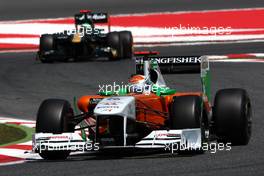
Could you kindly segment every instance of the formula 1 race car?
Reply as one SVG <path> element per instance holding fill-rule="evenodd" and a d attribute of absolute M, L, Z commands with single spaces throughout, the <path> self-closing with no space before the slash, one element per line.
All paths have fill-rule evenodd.
<path fill-rule="evenodd" d="M 150 57 L 145 53 L 136 60 L 136 74 L 130 78 L 128 86 L 115 91 L 100 90 L 98 95 L 85 95 L 77 100 L 73 109 L 68 101 L 60 99 L 48 99 L 43 101 L 38 110 L 36 125 L 36 132 L 33 136 L 33 151 L 40 154 L 43 159 L 63 159 L 67 158 L 71 151 L 100 150 L 106 150 L 110 148 L 161 149 L 175 149 L 178 145 L 176 152 L 186 152 L 203 153 L 202 145 L 213 140 L 226 144 L 239 145 L 244 145 L 248 144 L 251 134 L 251 105 L 249 97 L 246 90 L 237 88 L 224 89 L 217 91 L 214 102 L 214 106 L 211 105 L 210 84 L 209 57 L 205 56 L 199 57 L 188 57 L 184 56 L 180 57 Z M 202 87 L 201 92 L 177 92 L 177 89 L 171 89 L 167 87 L 163 78 L 162 72 L 178 73 L 178 71 L 192 73 L 197 73 L 197 68 L 200 68 Z M 189 70 L 194 68 L 195 72 Z M 78 110 L 82 113 L 76 114 Z"/>
<path fill-rule="evenodd" d="M 110 32 L 110 25 L 108 15 L 105 13 L 93 13 L 88 10 L 81 10 L 79 14 L 75 14 L 75 29 L 66 31 L 60 33 L 48 34 L 44 34 L 40 36 L 39 50 L 37 53 L 37 59 L 44 63 L 50 63 L 56 61 L 67 61 L 71 59 L 78 60 L 84 60 L 90 58 L 107 57 L 111 60 L 115 60 L 125 58 L 131 58 L 133 53 L 132 51 L 133 39 L 131 32 L 129 31 Z M 97 23 L 108 23 L 108 29 L 109 33 L 103 32 L 103 29 L 96 28 L 95 25 Z"/>

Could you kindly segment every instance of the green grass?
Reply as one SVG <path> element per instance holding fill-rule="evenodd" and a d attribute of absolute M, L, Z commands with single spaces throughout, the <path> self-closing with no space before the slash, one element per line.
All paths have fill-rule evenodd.
<path fill-rule="evenodd" d="M 31 140 L 34 130 L 33 128 L 29 128 L 24 126 L 11 124 L 0 124 L 0 147 L 13 144 L 26 142 L 30 140 Z"/>

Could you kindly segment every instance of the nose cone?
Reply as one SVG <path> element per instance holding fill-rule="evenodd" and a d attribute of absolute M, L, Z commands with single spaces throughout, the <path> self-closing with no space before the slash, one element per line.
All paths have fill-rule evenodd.
<path fill-rule="evenodd" d="M 125 116 L 132 119 L 135 119 L 135 98 L 131 96 L 121 96 L 117 97 L 111 97 L 105 98 L 97 104 L 97 105 L 94 110 L 94 114 L 97 115 L 112 115 Z"/>
<path fill-rule="evenodd" d="M 85 95 L 87 96 L 83 96 L 79 98 L 77 104 L 79 109 L 83 112 L 88 112 L 90 106 L 94 106 L 96 105 L 93 105 L 92 100 L 98 100 L 103 99 L 103 97 L 98 95 L 91 95 L 93 96 Z"/>

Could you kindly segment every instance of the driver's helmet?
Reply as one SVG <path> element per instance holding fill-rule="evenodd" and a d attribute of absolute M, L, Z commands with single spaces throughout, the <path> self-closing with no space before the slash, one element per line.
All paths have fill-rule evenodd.
<path fill-rule="evenodd" d="M 129 89 L 128 91 L 132 93 L 142 93 L 148 91 L 149 91 L 151 83 L 150 85 L 149 81 L 148 81 L 145 76 L 141 75 L 133 75 L 129 80 Z"/>

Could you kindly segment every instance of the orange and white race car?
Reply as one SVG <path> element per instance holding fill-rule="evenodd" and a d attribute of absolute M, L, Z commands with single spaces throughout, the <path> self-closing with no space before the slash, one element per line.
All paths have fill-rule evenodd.
<path fill-rule="evenodd" d="M 219 90 L 216 94 L 214 104 L 215 105 L 211 106 L 209 60 L 207 56 L 197 57 L 188 57 L 184 56 L 180 57 L 149 57 L 149 53 L 139 53 L 140 57 L 136 58 L 136 72 L 129 80 L 127 87 L 112 91 L 102 90 L 96 95 L 85 95 L 77 100 L 73 109 L 68 101 L 59 99 L 48 99 L 42 102 L 38 111 L 36 125 L 36 132 L 33 136 L 33 151 L 40 154 L 43 159 L 65 159 L 73 151 L 96 150 L 112 148 L 140 148 L 159 149 L 171 150 L 179 152 L 184 151 L 199 152 L 203 151 L 202 145 L 213 140 L 221 141 L 226 145 L 245 145 L 249 142 L 251 133 L 251 105 L 249 97 L 246 90 L 234 88 Z M 176 73 L 180 71 L 196 73 L 198 70 L 201 75 L 201 80 L 202 84 L 200 92 L 179 92 L 166 86 L 162 73 L 167 71 Z"/>

